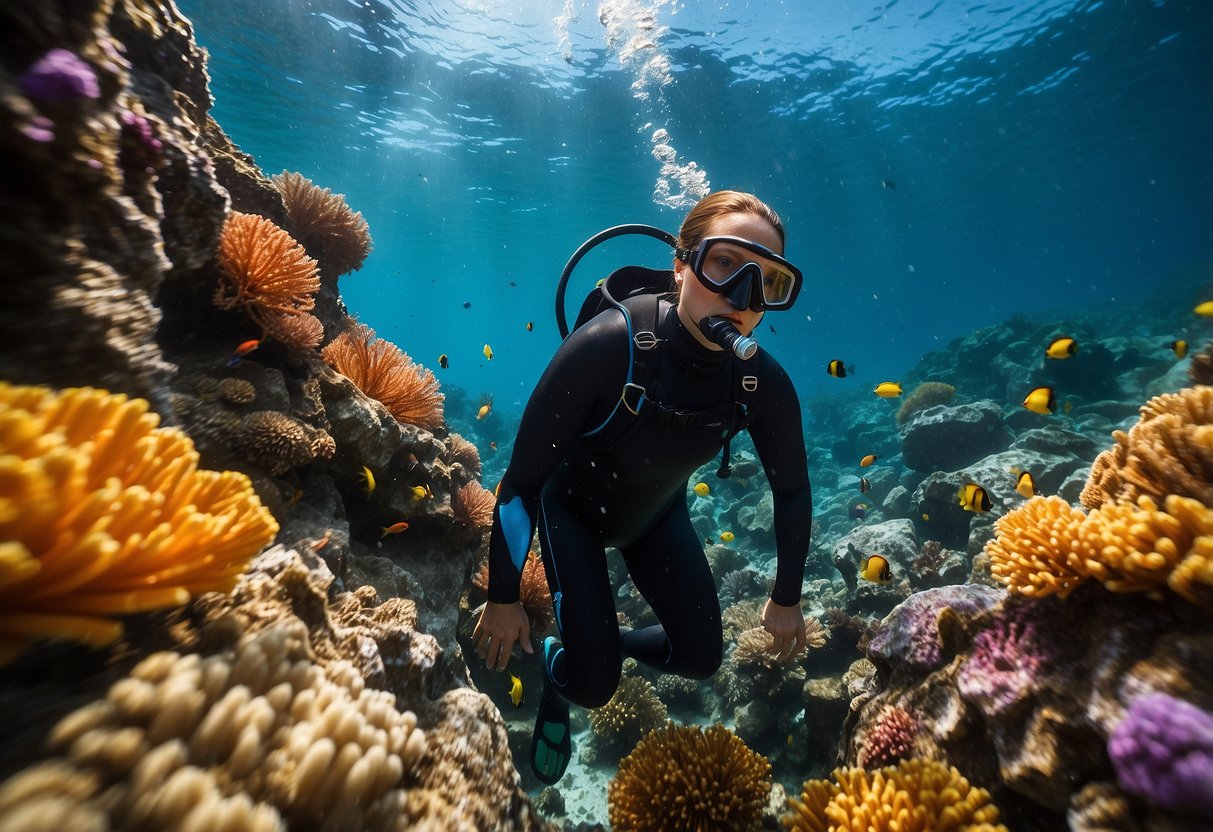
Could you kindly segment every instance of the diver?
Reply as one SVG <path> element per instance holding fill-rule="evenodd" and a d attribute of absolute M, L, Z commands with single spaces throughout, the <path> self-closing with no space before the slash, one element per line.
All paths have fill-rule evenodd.
<path fill-rule="evenodd" d="M 541 650 L 546 679 L 532 741 L 531 764 L 541 782 L 552 785 L 562 777 L 570 759 L 569 702 L 588 708 L 603 706 L 617 689 L 624 655 L 662 671 L 702 680 L 717 671 L 723 656 L 721 609 L 712 574 L 687 509 L 689 475 L 724 449 L 721 477 L 728 474 L 728 441 L 741 429 L 748 430 L 773 490 L 777 561 L 775 582 L 760 617 L 780 661 L 791 661 L 806 645 L 800 596 L 813 516 L 799 401 L 787 372 L 749 337 L 767 310 L 789 309 L 803 284 L 802 272 L 782 257 L 785 233 L 779 216 L 756 196 L 724 190 L 704 197 L 687 215 L 675 243 L 673 273 L 645 270 L 664 276 L 664 294 L 628 298 L 578 326 L 560 346 L 526 405 L 509 465 L 500 483 L 490 542 L 488 600 L 473 633 L 474 648 L 490 669 L 504 669 L 517 642 L 526 654 Z M 532 646 L 527 615 L 519 601 L 520 571 L 536 528 L 560 636 Z M 617 547 L 634 582 L 661 624 L 630 630 L 619 628 L 604 548 Z"/>

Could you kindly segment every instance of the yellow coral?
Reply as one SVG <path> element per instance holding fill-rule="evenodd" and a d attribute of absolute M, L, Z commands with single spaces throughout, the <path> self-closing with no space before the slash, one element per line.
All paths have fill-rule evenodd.
<path fill-rule="evenodd" d="M 245 474 L 197 470 L 198 455 L 189 437 L 173 428 L 160 428 L 146 401 L 92 389 L 52 390 L 0 383 L 0 576 L 0 663 L 10 660 L 39 637 L 66 637 L 94 645 L 110 644 L 122 631 L 116 616 L 184 604 L 192 594 L 230 590 L 249 560 L 277 534 L 277 523 L 257 499 Z"/>
<path fill-rule="evenodd" d="M 796 832 L 1006 832 L 1006 827 L 998 823 L 999 809 L 990 802 L 990 794 L 984 789 L 974 787 L 954 768 L 935 761 L 912 759 L 872 772 L 859 768 L 836 769 L 832 774 L 833 781 L 819 780 L 805 781 L 800 799 L 790 798 L 788 802 L 790 813 L 783 820 L 784 828 Z"/>
<path fill-rule="evenodd" d="M 616 832 L 746 832 L 759 829 L 771 789 L 770 762 L 721 725 L 715 725 L 705 730 L 695 726 L 676 726 L 671 723 L 650 733 L 622 762 L 608 789 L 610 827 Z"/>
<path fill-rule="evenodd" d="M 995 526 L 996 536 L 985 547 L 994 577 L 1016 593 L 1036 597 L 1057 593 L 1065 597 L 1087 578 L 1088 573 L 1083 564 L 1095 554 L 1083 547 L 1086 541 L 1079 530 L 1087 518 L 1081 511 L 1072 507 L 1063 498 L 1037 496 L 997 520 Z"/>

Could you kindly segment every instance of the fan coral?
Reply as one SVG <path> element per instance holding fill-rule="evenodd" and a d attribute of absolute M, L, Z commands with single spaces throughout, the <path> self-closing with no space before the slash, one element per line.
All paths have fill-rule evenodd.
<path fill-rule="evenodd" d="M 819 780 L 805 781 L 800 799 L 790 798 L 788 802 L 790 814 L 783 819 L 784 828 L 796 832 L 961 832 L 1007 832 L 1006 827 L 997 823 L 999 812 L 985 789 L 975 788 L 954 768 L 935 761 L 912 759 L 872 772 L 859 768 L 835 769 L 832 775 L 834 782 Z"/>
<path fill-rule="evenodd" d="M 738 603 L 743 601 L 761 588 L 758 577 L 754 571 L 747 569 L 740 569 L 728 572 L 721 577 L 720 587 L 720 594 L 722 601 Z"/>
<path fill-rule="evenodd" d="M 645 678 L 634 676 L 623 676 L 614 695 L 603 707 L 589 710 L 590 726 L 596 736 L 610 741 L 630 750 L 642 736 L 664 724 L 667 717 L 667 709 L 656 694 L 654 686 Z"/>
<path fill-rule="evenodd" d="M 393 694 L 365 689 L 361 675 L 349 662 L 335 662 L 323 670 L 309 659 L 306 629 L 297 621 L 244 637 L 233 650 L 205 658 L 168 652 L 152 654 L 109 690 L 107 697 L 66 716 L 51 733 L 50 746 L 64 756 L 19 774 L 5 786 L 0 801 L 19 811 L 44 804 L 54 783 L 75 782 L 74 790 L 55 794 L 61 807 L 108 818 L 105 828 L 394 829 L 407 826 L 405 781 L 424 756 L 427 742 L 411 712 L 398 712 Z"/>
<path fill-rule="evenodd" d="M 1085 516 L 1058 497 L 1035 497 L 995 522 L 996 537 L 986 545 L 993 576 L 1015 592 L 1032 597 L 1058 593 L 1064 597 L 1087 578 L 1096 577 L 1107 589 L 1118 592 L 1154 591 L 1166 586 L 1193 603 L 1206 602 L 1213 587 L 1213 512 L 1198 500 L 1172 495 L 1166 498 L 1164 512 L 1152 498 L 1142 495 L 1133 503 L 1122 501 L 1107 503 Z"/>
<path fill-rule="evenodd" d="M 1112 434 L 1116 444 L 1097 458 L 1080 499 L 1084 506 L 1094 509 L 1114 499 L 1134 501 L 1141 495 L 1151 496 L 1158 502 L 1172 494 L 1193 498 L 1213 507 L 1213 387 L 1199 386 L 1155 397 L 1141 407 L 1139 422 L 1126 433 L 1117 430 Z"/>
<path fill-rule="evenodd" d="M 434 374 L 416 364 L 394 344 L 376 337 L 374 331 L 366 325 L 355 323 L 348 330 L 337 337 L 322 350 L 324 360 L 349 379 L 366 395 L 381 402 L 397 420 L 432 432 L 443 426 L 443 395 Z"/>
<path fill-rule="evenodd" d="M 335 442 L 327 432 L 309 426 L 285 414 L 275 411 L 255 411 L 243 417 L 231 435 L 231 443 L 254 463 L 270 471 L 272 475 L 279 476 L 294 468 L 310 463 L 316 458 L 330 458 L 335 451 Z"/>
<path fill-rule="evenodd" d="M 720 724 L 704 728 L 670 725 L 651 732 L 622 762 L 608 789 L 609 823 L 614 832 L 748 832 L 759 829 L 771 788 L 771 765 L 765 757 L 749 749 L 741 739 Z"/>
<path fill-rule="evenodd" d="M 451 433 L 447 439 L 448 454 L 451 464 L 460 464 L 471 474 L 473 478 L 479 480 L 482 473 L 482 464 L 478 450 L 474 444 L 458 433 Z"/>
<path fill-rule="evenodd" d="M 1187 702 L 1162 693 L 1148 695 L 1134 702 L 1109 739 L 1108 750 L 1122 788 L 1169 810 L 1200 813 L 1205 819 L 1213 819 L 1213 715 Z"/>
<path fill-rule="evenodd" d="M 360 213 L 352 210 L 343 196 L 316 185 L 299 173 L 284 171 L 270 179 L 282 196 L 294 234 L 323 265 L 326 273 L 336 276 L 360 269 L 371 250 L 372 242 L 368 225 Z"/>
<path fill-rule="evenodd" d="M 940 382 L 927 381 L 920 384 L 904 399 L 896 414 L 896 420 L 899 425 L 903 425 L 918 413 L 936 405 L 945 404 L 951 401 L 955 394 L 955 388 L 951 385 Z"/>
<path fill-rule="evenodd" d="M 470 481 L 453 494 L 453 506 L 457 515 L 462 518 L 469 525 L 475 528 L 486 528 L 492 525 L 496 499 L 495 495 L 475 481 Z"/>
<path fill-rule="evenodd" d="M 289 315 L 270 313 L 262 316 L 261 323 L 265 330 L 267 336 L 287 345 L 306 350 L 313 350 L 319 346 L 324 336 L 324 327 L 320 320 L 310 313 L 304 312 L 299 314 Z"/>
<path fill-rule="evenodd" d="M 298 315 L 313 310 L 320 285 L 315 262 L 291 236 L 268 220 L 256 215 L 232 212 L 223 226 L 217 254 L 221 275 L 214 297 L 214 304 L 222 309 L 244 308 L 249 316 L 269 334 L 275 327 L 282 329 L 275 316 Z"/>
<path fill-rule="evenodd" d="M 66 637 L 94 645 L 109 644 L 122 633 L 115 616 L 184 604 L 192 594 L 230 590 L 250 560 L 279 531 L 275 520 L 258 500 L 245 474 L 197 470 L 198 454 L 188 436 L 175 429 L 157 427 L 159 420 L 146 401 L 87 388 L 60 391 L 0 383 L 0 538 L 6 542 L 0 546 L 0 664 L 10 659 L 40 637 Z"/>
<path fill-rule="evenodd" d="M 884 709 L 877 718 L 875 725 L 864 739 L 862 756 L 860 762 L 863 767 L 868 768 L 887 766 L 907 757 L 913 751 L 916 738 L 922 726 L 910 711 L 897 706 L 891 706 Z"/>
<path fill-rule="evenodd" d="M 529 551 L 521 573 L 519 599 L 528 616 L 533 635 L 545 631 L 554 624 L 554 615 L 551 596 L 542 560 L 534 551 Z M 484 561 L 473 580 L 473 585 L 482 592 L 487 593 L 488 585 L 488 562 Z"/>

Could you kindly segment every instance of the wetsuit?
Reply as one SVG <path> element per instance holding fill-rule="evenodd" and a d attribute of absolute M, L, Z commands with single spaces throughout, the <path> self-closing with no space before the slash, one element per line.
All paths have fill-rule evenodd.
<path fill-rule="evenodd" d="M 612 308 L 578 328 L 562 344 L 537 385 L 525 409 L 509 465 L 502 479 L 490 542 L 488 599 L 509 604 L 519 599 L 520 570 L 536 527 L 564 650 L 548 659 L 548 674 L 566 699 L 588 708 L 604 705 L 617 687 L 623 653 L 667 672 L 702 679 L 714 673 L 722 659 L 721 613 L 714 581 L 688 513 L 686 487 L 690 475 L 721 451 L 725 432 L 719 427 L 681 427 L 632 414 L 620 404 L 620 392 L 632 376 L 631 340 L 624 314 Z M 763 349 L 739 366 L 731 353 L 705 349 L 684 326 L 674 306 L 663 300 L 656 315 L 657 361 L 649 397 L 680 411 L 700 411 L 736 399 L 737 371 L 757 378 L 742 425 L 749 431 L 772 487 L 778 563 L 772 598 L 781 605 L 798 603 L 811 526 L 811 499 L 798 399 L 788 375 Z M 662 624 L 620 635 L 604 550 L 607 545 L 619 548 L 634 583 Z M 617 419 L 628 423 L 623 436 L 604 444 L 600 437 L 621 427 Z"/>

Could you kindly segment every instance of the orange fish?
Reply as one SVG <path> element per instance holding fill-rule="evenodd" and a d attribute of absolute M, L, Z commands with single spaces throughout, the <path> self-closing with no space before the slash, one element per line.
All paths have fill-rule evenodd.
<path fill-rule="evenodd" d="M 866 468 L 874 464 L 878 459 L 877 455 L 873 454 L 867 454 L 860 461 L 860 466 Z"/>
<path fill-rule="evenodd" d="M 493 398 L 491 394 L 483 394 L 480 398 L 480 405 L 475 418 L 478 420 L 484 420 L 492 412 L 493 404 Z"/>
<path fill-rule="evenodd" d="M 381 539 L 386 538 L 387 536 L 401 533 L 405 531 L 409 528 L 409 523 L 405 521 L 400 521 L 398 522 L 386 527 L 382 527 Z"/>
<path fill-rule="evenodd" d="M 261 343 L 260 339 L 250 339 L 243 342 L 237 346 L 232 356 L 227 363 L 227 367 L 234 367 L 241 363 L 242 358 L 257 349 Z"/>

